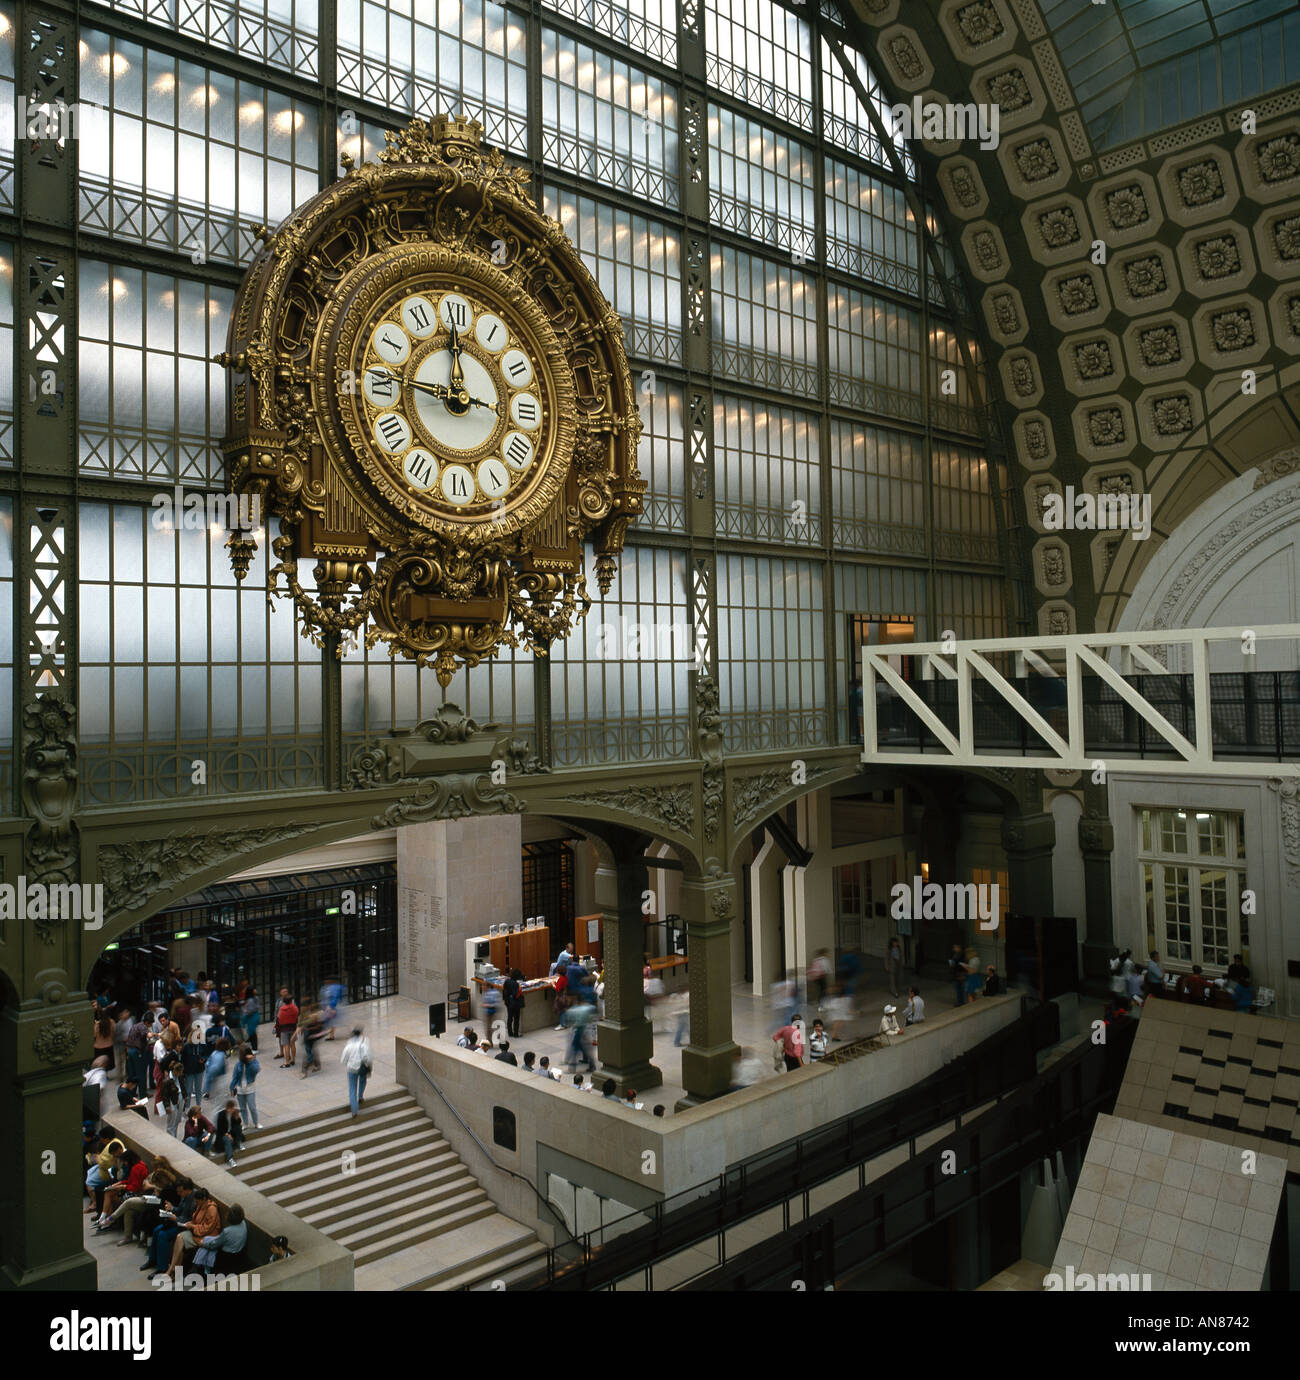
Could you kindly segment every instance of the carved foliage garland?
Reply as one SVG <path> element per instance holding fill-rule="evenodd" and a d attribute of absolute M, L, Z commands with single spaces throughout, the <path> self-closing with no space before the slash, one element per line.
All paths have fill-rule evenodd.
<path fill-rule="evenodd" d="M 78 1047 L 79 1035 L 76 1026 L 62 1016 L 55 1016 L 41 1024 L 32 1042 L 32 1050 L 43 1063 L 55 1064 L 67 1061 Z"/>
<path fill-rule="evenodd" d="M 306 636 L 337 649 L 353 633 L 434 669 L 445 686 L 459 665 L 474 666 L 504 645 L 523 645 L 542 655 L 587 612 L 584 543 L 591 542 L 601 591 L 609 589 L 628 524 L 640 513 L 645 487 L 634 460 L 641 423 L 625 354 L 622 326 L 559 224 L 543 216 L 528 191 L 528 175 L 481 145 L 477 122 L 440 116 L 390 135 L 377 164 L 346 165 L 347 175 L 301 207 L 265 242 L 237 294 L 226 350 L 217 360 L 228 368 L 226 456 L 230 489 L 259 497 L 264 513 L 279 520 L 268 583 L 295 599 Z M 534 386 L 544 417 L 534 460 L 509 475 L 509 499 L 489 501 L 481 480 L 460 502 L 439 490 L 458 452 L 429 439 L 435 478 L 419 482 L 380 451 L 356 380 L 372 380 L 373 328 L 399 305 L 453 290 L 478 295 L 538 364 Z M 390 360 L 387 388 L 409 402 L 416 436 L 429 416 L 460 418 L 472 404 L 490 409 L 494 436 L 508 425 L 506 402 L 473 398 L 462 382 L 432 383 Z M 414 341 L 410 355 L 443 367 L 442 357 L 491 360 L 469 334 L 456 348 L 447 321 Z M 237 576 L 248 571 L 257 535 L 240 532 L 229 543 Z M 302 561 L 315 562 L 310 582 L 299 573 Z"/>
<path fill-rule="evenodd" d="M 705 763 L 702 784 L 702 804 L 704 836 L 710 842 L 716 838 L 722 821 L 725 795 L 725 773 L 723 765 L 723 722 L 719 707 L 719 693 L 717 685 L 707 673 L 699 673 L 695 681 L 696 729 L 699 752 Z"/>
<path fill-rule="evenodd" d="M 691 787 L 683 785 L 668 785 L 651 788 L 642 786 L 631 787 L 621 790 L 597 790 L 572 795 L 565 798 L 581 803 L 588 803 L 610 808 L 641 818 L 653 821 L 683 834 L 692 834 L 694 826 L 694 815 Z"/>
<path fill-rule="evenodd" d="M 25 809 L 33 821 L 25 842 L 25 866 L 29 879 L 49 886 L 73 882 L 78 868 L 77 830 L 73 821 L 78 777 L 74 706 L 58 693 L 47 693 L 23 706 L 23 766 L 22 789 Z M 60 917 L 42 917 L 33 921 L 41 942 L 52 943 Z"/>
<path fill-rule="evenodd" d="M 210 832 L 200 837 L 190 834 L 139 841 L 99 849 L 98 871 L 105 887 L 106 911 L 111 913 L 141 909 L 153 895 L 176 885 L 215 864 L 274 842 L 287 840 L 311 831 L 316 826 L 297 823 L 283 825 Z"/>

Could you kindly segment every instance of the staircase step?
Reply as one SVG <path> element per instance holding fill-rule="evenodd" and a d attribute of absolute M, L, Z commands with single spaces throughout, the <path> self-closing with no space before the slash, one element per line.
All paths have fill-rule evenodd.
<path fill-rule="evenodd" d="M 509 1288 L 513 1281 L 535 1273 L 539 1263 L 545 1260 L 546 1246 L 534 1237 L 522 1242 L 508 1242 L 487 1251 L 471 1260 L 438 1272 L 406 1287 L 408 1291 L 430 1291 L 447 1292 L 477 1286 L 489 1291 L 494 1282 L 501 1281 Z"/>
<path fill-rule="evenodd" d="M 496 1210 L 485 1197 L 483 1201 L 422 1225 L 409 1228 L 381 1242 L 354 1251 L 354 1265 L 358 1268 L 376 1261 L 412 1245 L 420 1244 L 472 1222 L 493 1215 Z"/>
<path fill-rule="evenodd" d="M 408 1205 L 407 1210 L 399 1215 L 388 1217 L 381 1213 L 377 1214 L 364 1225 L 335 1233 L 333 1239 L 356 1252 L 428 1222 L 435 1221 L 479 1203 L 486 1203 L 495 1211 L 482 1188 L 472 1181 L 449 1198 L 426 1204 Z"/>
<path fill-rule="evenodd" d="M 269 1144 L 264 1141 L 249 1141 L 243 1155 L 249 1162 L 270 1163 L 288 1157 L 301 1164 L 307 1154 L 327 1152 L 335 1147 L 346 1148 L 360 1139 L 372 1139 L 386 1131 L 410 1124 L 414 1118 L 409 1110 L 398 1107 L 385 1110 L 373 1118 L 352 1119 L 347 1115 L 340 1125 L 324 1128 L 309 1122 L 288 1139 Z"/>
<path fill-rule="evenodd" d="M 384 1222 L 396 1219 L 398 1213 L 406 1214 L 414 1210 L 422 1211 L 476 1190 L 481 1191 L 480 1186 L 462 1167 L 459 1173 L 436 1184 L 427 1185 L 417 1191 L 379 1202 L 358 1203 L 351 1212 L 345 1205 L 323 1214 L 303 1213 L 298 1214 L 312 1226 L 334 1237 L 342 1238 Z"/>
<path fill-rule="evenodd" d="M 238 1177 L 249 1185 L 301 1183 L 305 1179 L 328 1172 L 338 1172 L 344 1150 L 352 1150 L 356 1157 L 354 1164 L 360 1173 L 386 1162 L 399 1152 L 422 1145 L 445 1144 L 432 1126 L 426 1123 L 399 1133 L 395 1128 L 382 1128 L 373 1139 L 362 1137 L 349 1143 L 328 1147 L 301 1157 L 286 1158 L 276 1157 L 269 1162 L 248 1163 L 238 1160 Z"/>
<path fill-rule="evenodd" d="M 352 1120 L 349 1108 L 345 1105 L 322 1115 L 309 1116 L 271 1123 L 259 1130 L 247 1133 L 251 1144 L 255 1138 L 258 1148 L 279 1145 L 287 1147 L 300 1143 L 304 1132 L 330 1131 L 340 1126 L 353 1126 L 367 1123 L 376 1116 L 402 1108 L 411 1112 L 418 1110 L 418 1102 L 404 1089 L 367 1098 L 356 1121 Z"/>
<path fill-rule="evenodd" d="M 461 1168 L 461 1161 L 449 1148 L 426 1160 L 420 1158 L 406 1159 L 381 1173 L 368 1175 L 360 1185 L 351 1177 L 340 1186 L 330 1186 L 326 1192 L 319 1183 L 276 1193 L 275 1202 L 300 1217 L 312 1212 L 326 1212 L 339 1205 L 346 1205 L 359 1200 L 359 1195 L 396 1189 L 416 1183 L 436 1182 Z"/>

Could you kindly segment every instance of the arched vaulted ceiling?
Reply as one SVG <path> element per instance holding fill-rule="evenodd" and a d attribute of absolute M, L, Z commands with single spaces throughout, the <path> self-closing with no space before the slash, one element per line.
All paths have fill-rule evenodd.
<path fill-rule="evenodd" d="M 1261 485 L 1294 472 L 1300 433 L 1300 85 L 1279 86 L 1300 75 L 1300 14 L 1293 0 L 1112 0 L 1096 7 L 1079 0 L 842 0 L 843 21 L 894 102 L 995 103 L 1000 113 L 1000 143 L 986 151 L 975 141 L 921 142 L 922 157 L 957 227 L 955 242 L 974 284 L 992 347 L 990 372 L 1001 390 L 1012 458 L 1025 504 L 1039 631 L 1052 634 L 1114 627 L 1140 570 L 1186 515 L 1232 478 L 1259 467 Z M 1044 495 L 1069 485 L 1079 490 L 1152 494 L 1153 537 L 1136 543 L 1126 533 L 1045 532 L 1041 518 Z"/>

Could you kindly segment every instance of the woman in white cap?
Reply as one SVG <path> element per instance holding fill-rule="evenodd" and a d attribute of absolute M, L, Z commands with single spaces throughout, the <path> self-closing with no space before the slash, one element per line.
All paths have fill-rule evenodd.
<path fill-rule="evenodd" d="M 884 1007 L 884 1014 L 881 1020 L 879 1030 L 881 1034 L 890 1036 L 900 1034 L 901 1030 L 896 1019 L 896 1006 L 889 1004 Z"/>

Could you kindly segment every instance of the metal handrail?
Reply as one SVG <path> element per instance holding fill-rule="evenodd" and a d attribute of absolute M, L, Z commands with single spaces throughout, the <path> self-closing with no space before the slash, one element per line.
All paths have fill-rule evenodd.
<path fill-rule="evenodd" d="M 960 1127 L 962 1114 L 970 1110 L 967 1087 L 954 1087 L 935 1098 L 940 1082 L 964 1082 L 972 1069 L 990 1069 L 989 1052 L 1012 1048 L 1028 1033 L 1036 1044 L 1051 1006 L 1022 996 L 1020 1018 L 913 1087 L 755 1155 L 717 1175 L 715 1179 L 628 1214 L 648 1218 L 643 1229 L 620 1239 L 620 1247 L 634 1246 L 644 1258 L 628 1268 L 613 1265 L 607 1278 L 587 1287 L 602 1287 L 674 1254 L 689 1245 L 712 1239 L 718 1231 L 789 1201 L 791 1194 L 777 1188 L 777 1181 L 790 1181 L 796 1196 L 874 1157 L 890 1146 L 914 1139 L 944 1121 L 955 1119 Z M 545 1279 L 524 1281 L 522 1288 L 548 1288 L 573 1272 L 591 1266 L 613 1248 L 591 1240 L 626 1218 L 603 1224 L 599 1231 L 585 1234 L 584 1258 L 559 1275 L 549 1268 Z M 998 1101 L 1011 1090 L 1001 1072 L 987 1094 Z M 675 1228 L 673 1241 L 664 1241 L 665 1226 Z M 823 1142 L 810 1154 L 808 1140 Z M 716 1225 L 707 1225 L 705 1217 L 716 1219 Z"/>
<path fill-rule="evenodd" d="M 423 1075 L 431 1087 L 464 1130 L 473 1140 L 493 1167 L 525 1183 L 532 1191 L 537 1200 L 555 1221 L 572 1246 L 583 1252 L 584 1260 L 587 1260 L 587 1248 L 572 1233 L 563 1218 L 542 1195 L 537 1187 L 527 1176 L 499 1163 L 451 1103 L 432 1076 L 407 1046 L 406 1052 L 408 1059 Z M 553 1257 L 556 1253 L 556 1248 L 547 1246 L 547 1262 L 548 1274 L 553 1273 L 554 1267 Z"/>

